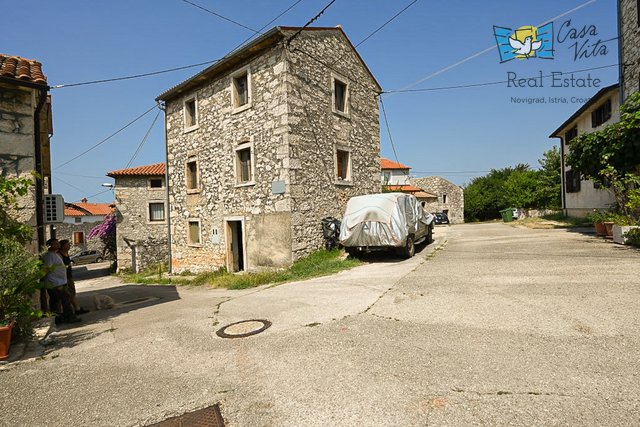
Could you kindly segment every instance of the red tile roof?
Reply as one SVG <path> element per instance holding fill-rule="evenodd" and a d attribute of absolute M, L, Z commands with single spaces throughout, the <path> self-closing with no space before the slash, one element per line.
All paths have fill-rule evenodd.
<path fill-rule="evenodd" d="M 385 188 L 386 189 L 390 191 L 399 192 L 414 192 L 423 191 L 422 188 L 417 187 L 410 185 L 386 185 Z"/>
<path fill-rule="evenodd" d="M 41 63 L 37 61 L 23 58 L 22 57 L 5 55 L 0 53 L 0 76 L 7 77 L 39 84 L 47 84 L 46 76 L 43 73 Z"/>
<path fill-rule="evenodd" d="M 157 163 L 155 164 L 142 166 L 131 168 L 112 171 L 107 173 L 107 176 L 113 177 L 132 176 L 165 176 L 165 163 Z"/>
<path fill-rule="evenodd" d="M 380 165 L 381 169 L 411 169 L 410 167 L 390 160 L 385 158 L 381 158 L 380 161 Z"/>
<path fill-rule="evenodd" d="M 76 202 L 78 203 L 65 203 L 64 216 L 102 216 L 110 214 L 113 210 L 114 206 L 110 204 L 98 203 Z"/>

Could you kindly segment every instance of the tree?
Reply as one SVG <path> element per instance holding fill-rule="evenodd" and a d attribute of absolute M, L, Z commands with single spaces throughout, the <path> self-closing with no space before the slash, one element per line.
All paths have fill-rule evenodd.
<path fill-rule="evenodd" d="M 115 258 L 117 249 L 116 244 L 116 216 L 114 213 L 107 215 L 102 223 L 92 228 L 89 232 L 87 236 L 89 239 L 98 238 L 102 241 L 105 247 L 105 254 L 108 254 Z"/>
<path fill-rule="evenodd" d="M 543 158 L 538 160 L 541 168 L 538 172 L 538 188 L 536 192 L 536 203 L 538 208 L 553 209 L 561 209 L 561 155 L 558 147 L 554 146 L 543 154 Z"/>
<path fill-rule="evenodd" d="M 607 126 L 599 131 L 583 134 L 571 140 L 567 163 L 586 178 L 601 186 L 610 188 L 613 192 L 617 203 L 617 208 L 621 213 L 639 219 L 640 213 L 640 93 L 634 93 L 620 108 L 621 113 L 619 122 Z"/>
<path fill-rule="evenodd" d="M 14 218 L 14 214 L 22 209 L 18 204 L 18 199 L 28 194 L 30 188 L 34 183 L 29 177 L 7 177 L 0 175 L 0 235 L 10 239 L 14 239 L 23 244 L 27 242 L 31 239 L 31 230 L 29 226 L 18 221 Z"/>

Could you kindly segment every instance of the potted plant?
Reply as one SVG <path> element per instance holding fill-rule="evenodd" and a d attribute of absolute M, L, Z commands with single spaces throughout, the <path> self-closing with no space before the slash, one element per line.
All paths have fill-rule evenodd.
<path fill-rule="evenodd" d="M 587 218 L 594 223 L 595 230 L 597 235 L 602 236 L 606 236 L 606 228 L 604 223 L 607 218 L 607 214 L 603 212 L 595 210 Z"/>
<path fill-rule="evenodd" d="M 37 257 L 25 249 L 22 244 L 5 236 L 0 236 L 0 360 L 7 359 L 11 338 L 27 338 L 32 336 L 33 332 L 32 321 L 42 315 L 41 311 L 33 309 L 33 296 L 40 287 L 40 279 L 42 275 L 41 263 Z"/>

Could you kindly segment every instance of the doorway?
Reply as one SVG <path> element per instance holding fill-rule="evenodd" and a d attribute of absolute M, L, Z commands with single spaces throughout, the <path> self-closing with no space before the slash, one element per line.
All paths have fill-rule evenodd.
<path fill-rule="evenodd" d="M 226 220 L 227 228 L 227 238 L 228 236 L 227 253 L 228 267 L 230 272 L 237 272 L 245 270 L 245 254 L 244 245 L 243 224 L 243 220 Z"/>

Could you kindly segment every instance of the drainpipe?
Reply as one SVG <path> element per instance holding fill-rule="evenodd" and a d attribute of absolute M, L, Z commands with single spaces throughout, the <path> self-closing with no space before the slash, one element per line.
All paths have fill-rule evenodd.
<path fill-rule="evenodd" d="M 36 216 L 38 243 L 38 251 L 45 243 L 44 220 L 44 186 L 43 184 L 44 180 L 42 162 L 42 148 L 40 118 L 41 112 L 46 100 L 49 87 L 45 86 L 40 88 L 39 93 L 40 97 L 34 115 L 34 132 L 35 136 L 34 140 L 35 148 L 35 170 L 37 174 L 36 179 Z M 51 193 L 51 184 L 47 192 Z"/>
<path fill-rule="evenodd" d="M 564 212 L 565 216 L 569 215 L 568 214 L 566 206 L 565 181 L 565 155 L 564 142 L 564 138 L 559 137 L 560 142 L 561 158 L 561 198 L 562 208 Z"/>
<path fill-rule="evenodd" d="M 621 106 L 624 102 L 625 97 L 624 92 L 624 74 L 623 51 L 623 39 L 621 7 L 621 0 L 616 1 L 617 10 L 618 32 L 619 35 L 618 40 L 618 58 L 619 64 L 618 68 L 619 74 L 619 102 Z"/>
<path fill-rule="evenodd" d="M 172 268 L 172 252 L 171 247 L 172 243 L 171 230 L 171 217 L 170 215 L 171 211 L 169 199 L 169 193 L 170 195 L 169 186 L 168 161 L 168 140 L 167 125 L 166 102 L 165 103 L 159 104 L 160 108 L 164 113 L 165 141 L 165 191 L 166 209 L 167 231 L 168 259 L 168 271 L 170 274 L 173 273 Z"/>

